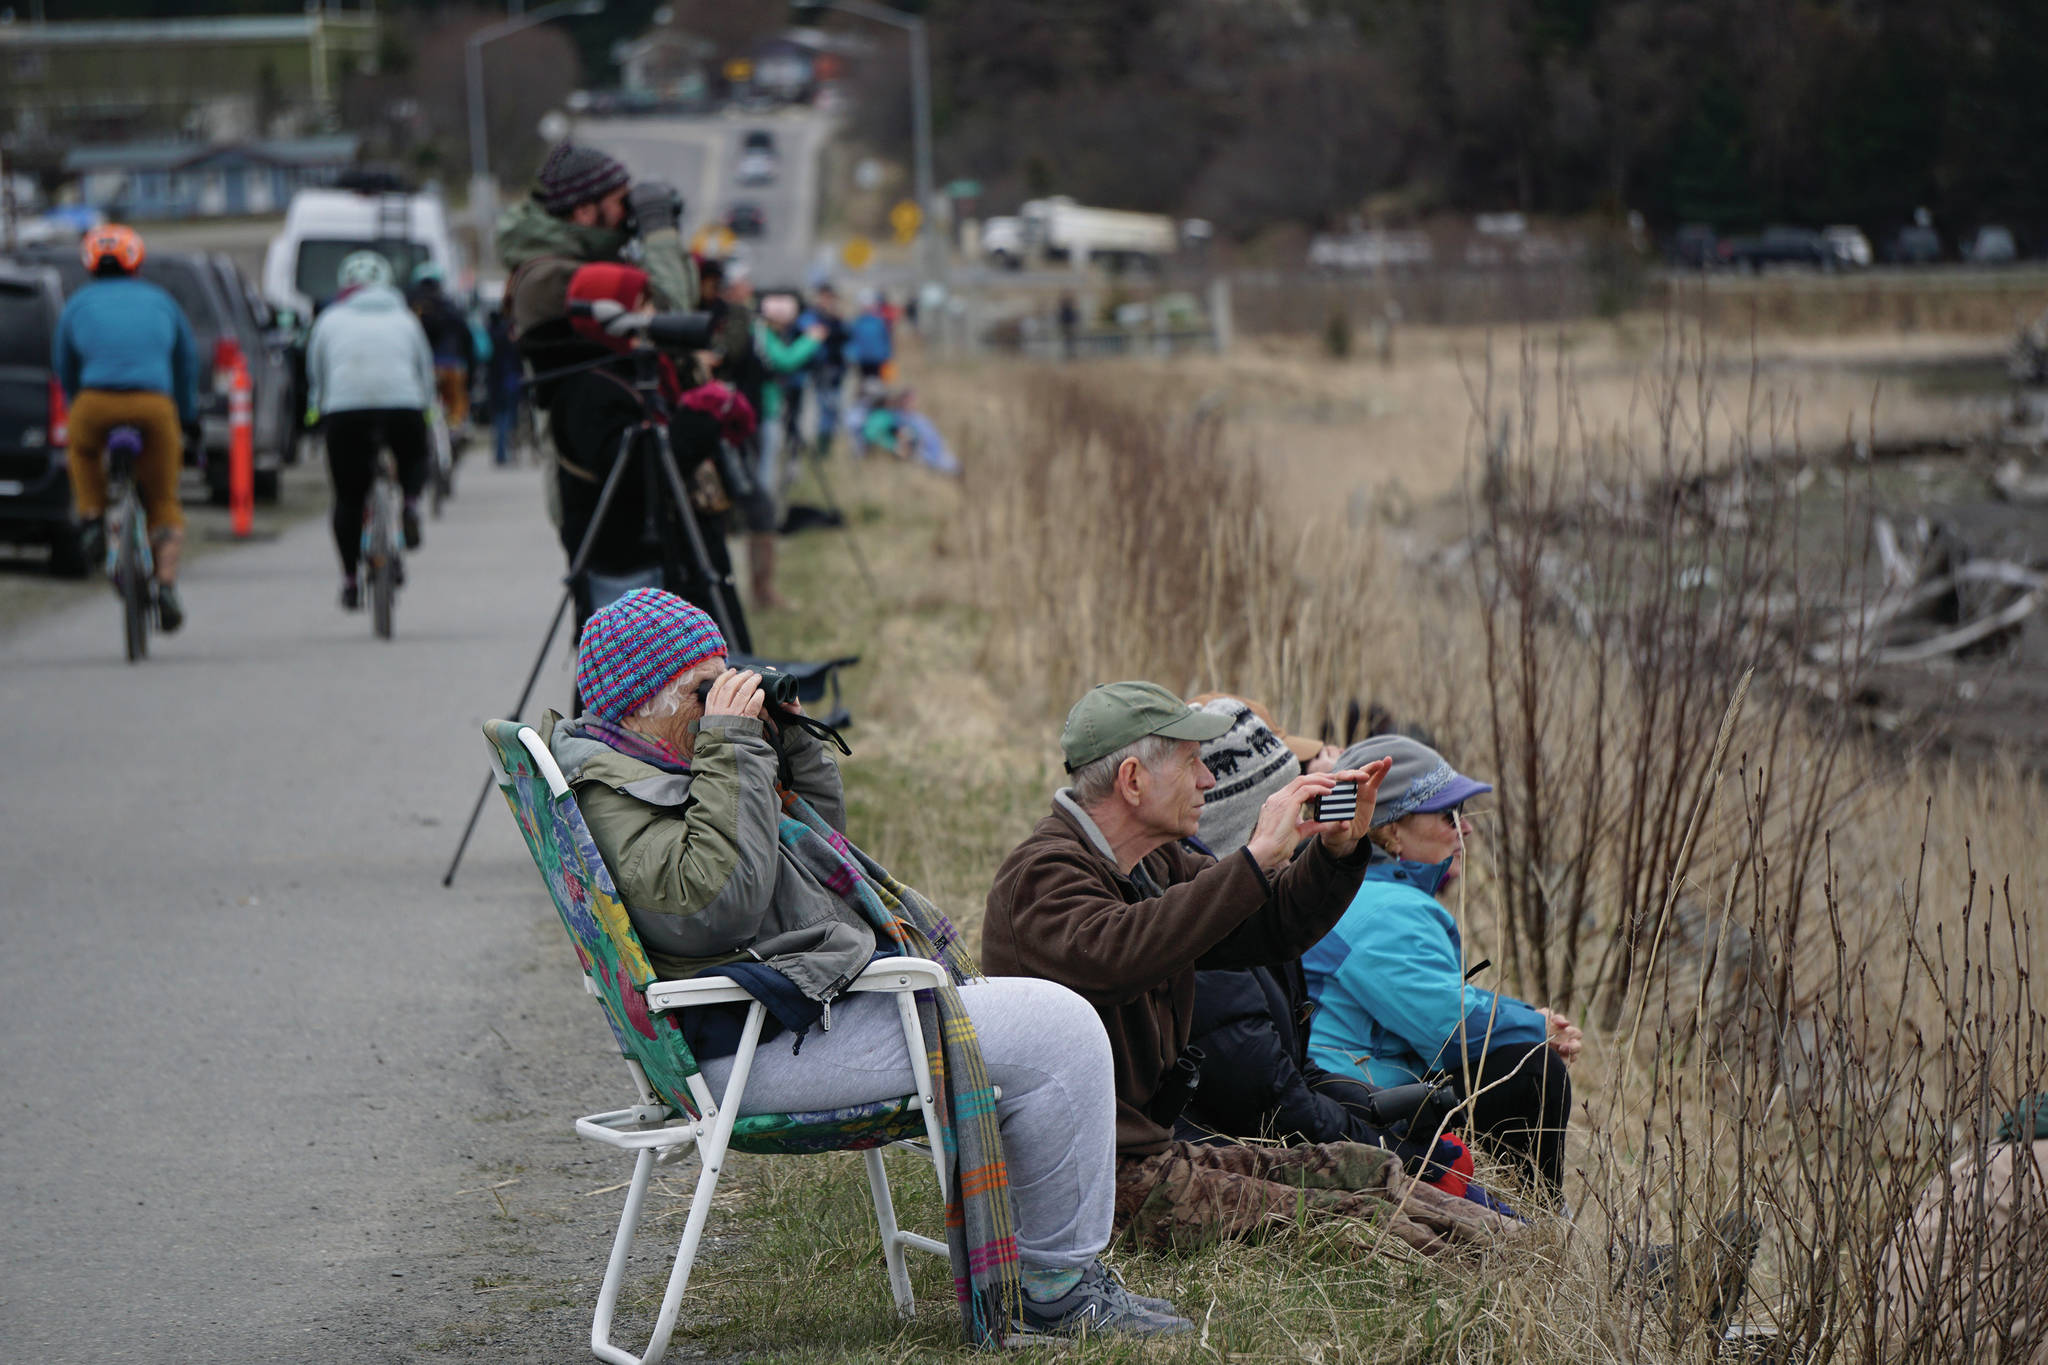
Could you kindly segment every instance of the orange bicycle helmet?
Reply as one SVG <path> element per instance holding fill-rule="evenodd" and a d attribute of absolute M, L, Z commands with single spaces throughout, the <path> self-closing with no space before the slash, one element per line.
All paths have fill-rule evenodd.
<path fill-rule="evenodd" d="M 103 264 L 114 263 L 125 273 L 134 273 L 142 264 L 145 253 L 144 243 L 139 233 L 124 225 L 110 223 L 88 231 L 81 240 L 81 257 L 88 271 L 99 275 Z"/>

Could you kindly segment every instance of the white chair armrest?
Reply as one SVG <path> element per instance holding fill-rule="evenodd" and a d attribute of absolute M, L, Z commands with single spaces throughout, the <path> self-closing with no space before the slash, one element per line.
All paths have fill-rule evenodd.
<path fill-rule="evenodd" d="M 893 957 L 872 961 L 848 988 L 848 992 L 904 992 L 943 986 L 951 980 L 945 968 L 933 960 L 909 957 Z M 649 983 L 645 993 L 650 1012 L 684 1009 L 712 1003 L 747 1003 L 755 999 L 727 977 L 711 977 Z"/>
<path fill-rule="evenodd" d="M 890 957 L 872 961 L 848 988 L 848 992 L 902 992 L 944 986 L 950 982 L 950 976 L 942 965 L 932 960 L 913 957 Z"/>
<path fill-rule="evenodd" d="M 720 977 L 651 982 L 645 991 L 649 1012 L 659 1012 L 716 1003 L 750 1003 L 754 998 L 729 978 Z"/>

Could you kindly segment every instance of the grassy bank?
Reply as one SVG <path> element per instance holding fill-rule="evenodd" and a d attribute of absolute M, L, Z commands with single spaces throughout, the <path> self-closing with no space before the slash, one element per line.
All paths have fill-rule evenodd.
<path fill-rule="evenodd" d="M 1407 523 L 1353 511 L 1357 471 L 1326 465 L 1308 491 L 1267 461 L 1256 428 L 1201 400 L 1207 381 L 1247 383 L 1235 367 L 1108 366 L 1075 376 L 992 368 L 922 376 L 923 399 L 958 443 L 969 474 L 958 485 L 879 463 L 836 472 L 875 591 L 840 533 L 813 533 L 788 547 L 790 594 L 807 606 L 763 623 L 765 642 L 789 653 L 862 652 L 848 680 L 856 755 L 845 766 L 855 839 L 976 932 L 989 878 L 1059 784 L 1055 736 L 1063 709 L 1086 684 L 1124 675 L 1264 697 L 1292 727 L 1312 732 L 1353 698 L 1380 703 L 1499 786 L 1456 903 L 1469 962 L 1491 957 L 1498 984 L 1589 1022 L 1568 1156 L 1575 1223 L 1541 1223 L 1511 1252 L 1428 1266 L 1341 1229 L 1179 1260 L 1125 1252 L 1116 1258 L 1135 1286 L 1174 1297 L 1204 1328 L 1196 1339 L 1146 1349 L 1091 1344 L 1082 1357 L 1559 1360 L 1707 1359 L 1697 1284 L 1660 1309 L 1618 1289 L 1611 1257 L 1650 1240 L 1692 1245 L 1725 1214 L 1751 1218 L 1762 1240 L 1743 1317 L 1783 1334 L 1783 1359 L 1955 1359 L 1966 1324 L 1998 1320 L 2036 1281 L 1952 1273 L 1995 1257 L 1964 1242 L 1915 1304 L 1886 1297 L 1897 1229 L 1922 1185 L 2045 1069 L 2031 976 L 2048 962 L 2030 921 L 2044 878 L 2042 791 L 1998 769 L 1919 765 L 1873 751 L 1778 680 L 1750 609 L 1798 573 L 1770 520 L 1739 532 L 1682 518 L 1626 538 L 1591 541 L 1567 508 L 1597 453 L 1609 477 L 1634 458 L 1641 483 L 1710 462 L 1765 468 L 1770 426 L 1723 424 L 1698 375 L 1652 365 L 1627 376 L 1648 446 L 1629 446 L 1625 429 L 1531 416 L 1537 402 L 1583 414 L 1550 357 L 1500 370 L 1494 395 L 1516 417 L 1493 494 L 1471 505 L 1421 502 Z M 920 1319 L 906 1327 L 891 1316 L 855 1158 L 743 1165 L 765 1193 L 734 1211 L 742 1237 L 698 1273 L 686 1345 L 702 1353 L 780 1359 L 899 1358 L 951 1351 L 957 1338 L 941 1266 L 919 1267 Z M 1389 452 L 1450 489 L 1496 427 L 1445 407 Z M 1550 555 L 1607 546 L 1588 621 L 1576 623 L 1540 570 Z M 1460 569 L 1413 550 L 1432 517 L 1469 528 L 1475 513 L 1491 524 Z M 936 1220 L 918 1168 L 897 1164 L 912 1224 Z M 1332 450 L 1357 443 L 1341 410 L 1327 420 Z M 1714 594 L 1686 588 L 1704 562 L 1725 575 Z"/>

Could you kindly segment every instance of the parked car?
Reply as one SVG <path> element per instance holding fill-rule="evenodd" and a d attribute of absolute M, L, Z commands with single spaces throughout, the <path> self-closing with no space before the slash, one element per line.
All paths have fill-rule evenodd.
<path fill-rule="evenodd" d="M 751 129 L 743 135 L 741 153 L 736 164 L 736 175 L 740 184 L 749 186 L 773 184 L 778 170 L 778 157 L 773 133 L 765 129 Z"/>
<path fill-rule="evenodd" d="M 1909 224 L 1900 229 L 1887 247 L 1886 257 L 1892 264 L 1919 265 L 1938 263 L 1942 258 L 1942 244 L 1938 233 L 1932 227 Z"/>
<path fill-rule="evenodd" d="M 1868 268 L 1875 262 L 1872 247 L 1866 235 L 1857 227 L 1850 225 L 1835 225 L 1823 229 L 1822 236 L 1840 266 L 1859 269 Z"/>
<path fill-rule="evenodd" d="M 278 494 L 280 471 L 298 431 L 288 408 L 292 400 L 289 366 L 271 352 L 273 341 L 255 323 L 248 281 L 229 258 L 215 254 L 151 251 L 145 259 L 140 276 L 166 289 L 182 309 L 194 334 L 201 366 L 199 385 L 202 449 L 187 451 L 187 461 L 202 468 L 213 500 L 224 504 L 228 496 L 231 387 L 237 362 L 246 363 L 250 376 L 256 497 L 273 502 Z M 19 260 L 55 268 L 67 297 L 89 281 L 77 251 L 67 246 L 24 249 Z"/>
<path fill-rule="evenodd" d="M 0 538 L 14 544 L 48 544 L 51 571 L 67 576 L 82 576 L 88 568 L 81 548 L 66 463 L 66 404 L 53 367 L 54 336 L 64 297 L 60 275 L 50 266 L 0 260 Z"/>
<path fill-rule="evenodd" d="M 1760 236 L 1739 238 L 1722 243 L 1723 258 L 1731 265 L 1754 270 L 1778 266 L 1790 266 L 1832 270 L 1837 264 L 1834 253 L 1820 233 L 1810 229 L 1781 226 L 1768 227 Z"/>
<path fill-rule="evenodd" d="M 728 229 L 736 238 L 757 238 L 763 236 L 766 230 L 765 218 L 759 205 L 749 201 L 740 201 L 732 204 L 727 211 L 725 222 Z"/>
<path fill-rule="evenodd" d="M 1713 228 L 1707 224 L 1693 223 L 1681 225 L 1674 234 L 1669 251 L 1670 260 L 1674 266 L 1696 269 L 1707 269 L 1719 263 L 1719 240 Z"/>
<path fill-rule="evenodd" d="M 2019 254 L 2013 234 L 2005 226 L 1987 225 L 1979 228 L 1975 236 L 1964 252 L 1965 259 L 1976 265 L 1999 265 L 2010 264 L 2018 260 Z"/>

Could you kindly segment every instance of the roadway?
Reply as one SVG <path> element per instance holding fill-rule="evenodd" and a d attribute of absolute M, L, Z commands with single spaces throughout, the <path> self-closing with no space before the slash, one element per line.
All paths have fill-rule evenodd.
<path fill-rule="evenodd" d="M 682 191 L 686 201 L 685 236 L 721 222 L 734 202 L 751 202 L 760 208 L 767 228 L 761 237 L 738 241 L 739 254 L 750 263 L 757 285 L 804 286 L 816 250 L 817 160 L 832 130 L 829 120 L 812 110 L 794 108 L 759 114 L 723 113 L 701 117 L 579 121 L 572 136 L 606 150 L 626 164 L 636 178 L 666 179 Z M 774 134 L 778 153 L 777 176 L 771 185 L 741 186 L 736 176 L 744 134 L 752 129 L 765 129 Z"/>
<path fill-rule="evenodd" d="M 532 469 L 464 468 L 459 495 L 413 560 L 389 644 L 335 605 L 335 557 L 325 517 L 188 564 L 188 626 L 136 667 L 122 662 L 115 602 L 105 590 L 0 632 L 0 705 L 13 717 L 0 815 L 0 1033 L 8 1039 L 0 1123 L 0 1355 L 13 1362 L 469 1359 L 560 1361 L 582 1357 L 590 1297 L 617 1197 L 581 1198 L 625 1170 L 572 1136 L 571 1118 L 619 1102 L 627 1082 L 530 860 L 495 794 L 452 892 L 439 879 L 486 767 L 478 721 L 509 710 L 557 596 L 560 557 Z M 559 707 L 567 696 L 566 649 L 556 649 L 540 698 Z"/>

